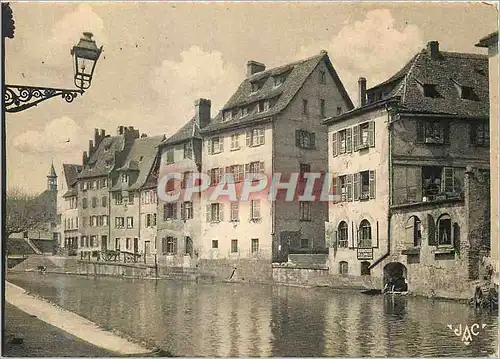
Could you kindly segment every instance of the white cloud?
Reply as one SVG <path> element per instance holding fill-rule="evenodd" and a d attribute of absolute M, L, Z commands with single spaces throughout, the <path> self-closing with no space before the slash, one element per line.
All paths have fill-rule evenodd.
<path fill-rule="evenodd" d="M 336 35 L 327 42 L 304 46 L 297 57 L 301 58 L 318 53 L 320 49 L 327 49 L 331 60 L 340 77 L 354 102 L 357 94 L 357 81 L 359 77 L 366 77 L 369 88 L 387 79 L 402 68 L 406 62 L 410 60 L 413 55 L 422 48 L 424 43 L 422 31 L 416 26 L 409 24 L 400 29 L 395 26 L 395 21 L 391 13 L 388 9 L 368 11 L 364 20 L 346 24 Z"/>
<path fill-rule="evenodd" d="M 14 146 L 19 152 L 36 154 L 41 153 L 52 153 L 81 150 L 85 144 L 85 133 L 79 125 L 72 119 L 68 117 L 62 117 L 49 122 L 42 131 L 38 131 L 30 130 L 23 133 L 14 138 L 13 143 Z"/>
<path fill-rule="evenodd" d="M 108 37 L 106 31 L 103 20 L 93 11 L 91 5 L 87 3 L 83 3 L 78 5 L 75 11 L 66 14 L 58 21 L 54 24 L 50 35 L 42 33 L 28 38 L 27 48 L 29 49 L 28 53 L 50 66 L 56 66 L 69 63 L 70 53 L 70 49 L 77 44 L 83 32 L 89 32 L 93 33 L 98 46 L 105 45 Z"/>
<path fill-rule="evenodd" d="M 199 98 L 206 98 L 212 101 L 212 117 L 214 117 L 236 89 L 243 76 L 234 65 L 229 63 L 224 60 L 221 53 L 216 51 L 206 52 L 197 46 L 192 46 L 188 49 L 180 53 L 181 61 L 174 61 L 164 60 L 161 65 L 154 70 L 151 84 L 160 96 L 159 101 L 164 112 L 161 116 L 164 124 L 170 127 L 177 128 L 193 116 L 194 108 L 194 101 Z"/>

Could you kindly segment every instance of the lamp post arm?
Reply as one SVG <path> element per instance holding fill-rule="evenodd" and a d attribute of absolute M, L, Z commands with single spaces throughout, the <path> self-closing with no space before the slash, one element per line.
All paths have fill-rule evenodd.
<path fill-rule="evenodd" d="M 80 89 L 63 89 L 55 88 L 39 87 L 16 85 L 5 85 L 4 101 L 5 111 L 9 113 L 16 113 L 35 106 L 44 101 L 57 96 L 61 96 L 68 103 L 72 102 L 78 94 L 83 95 L 84 90 Z"/>

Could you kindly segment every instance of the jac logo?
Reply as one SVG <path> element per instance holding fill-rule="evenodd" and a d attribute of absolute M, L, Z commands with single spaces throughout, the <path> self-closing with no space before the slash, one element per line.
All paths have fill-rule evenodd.
<path fill-rule="evenodd" d="M 479 331 L 483 329 L 488 325 L 486 324 L 481 324 L 474 323 L 469 327 L 468 325 L 462 326 L 462 324 L 459 324 L 458 327 L 454 327 L 453 325 L 449 324 L 446 326 L 453 331 L 456 336 L 461 337 L 461 341 L 466 345 L 469 345 L 472 341 L 474 336 L 476 336 L 481 332 Z"/>

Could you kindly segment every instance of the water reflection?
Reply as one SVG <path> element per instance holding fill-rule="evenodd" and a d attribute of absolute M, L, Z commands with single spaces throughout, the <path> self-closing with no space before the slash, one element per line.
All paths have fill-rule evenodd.
<path fill-rule="evenodd" d="M 9 275 L 9 280 L 107 328 L 114 328 L 172 351 L 179 356 L 351 356 L 479 356 L 491 354 L 495 349 L 497 325 L 495 317 L 483 312 L 476 312 L 464 304 L 400 296 L 371 296 L 348 292 L 335 292 L 325 289 L 307 290 L 299 288 L 262 286 L 243 284 L 202 284 L 168 281 L 133 280 L 113 278 L 76 277 L 30 273 Z M 465 346 L 446 325 L 470 324 L 477 323 L 488 325 L 469 346 Z"/>

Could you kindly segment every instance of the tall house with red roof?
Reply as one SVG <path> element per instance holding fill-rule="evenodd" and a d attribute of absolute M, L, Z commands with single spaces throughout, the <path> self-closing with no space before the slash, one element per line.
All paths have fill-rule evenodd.
<path fill-rule="evenodd" d="M 328 165 L 327 154 L 327 132 L 322 120 L 351 110 L 353 105 L 326 52 L 322 51 L 316 56 L 268 70 L 263 63 L 252 61 L 247 62 L 247 75 L 236 91 L 215 117 L 201 127 L 200 133 L 203 139 L 202 156 L 202 172 L 211 177 L 211 188 L 202 193 L 201 202 L 202 219 L 201 224 L 202 237 L 199 254 L 199 267 L 217 271 L 219 275 L 230 277 L 236 266 L 239 276 L 270 277 L 272 261 L 286 261 L 288 254 L 296 252 L 306 253 L 325 250 L 324 228 L 327 217 L 327 202 L 299 202 L 295 196 L 293 201 L 269 200 L 269 188 L 273 175 L 280 173 L 282 182 L 288 182 L 292 174 L 326 171 Z M 211 197 L 217 185 L 227 173 L 233 174 L 237 195 L 241 196 L 242 185 L 245 174 L 254 173 L 264 174 L 268 179 L 268 187 L 240 200 L 232 201 L 227 197 Z"/>
<path fill-rule="evenodd" d="M 329 263 L 331 273 L 339 279 L 346 278 L 365 286 L 405 289 L 405 282 L 410 291 L 419 294 L 441 296 L 470 297 L 471 282 L 481 277 L 481 259 L 489 250 L 489 128 L 488 59 L 482 55 L 441 51 L 437 41 L 431 41 L 398 72 L 388 80 L 367 90 L 366 79 L 360 77 L 358 107 L 348 112 L 327 119 L 329 141 L 328 152 L 329 170 L 337 173 L 333 180 L 335 192 L 341 195 L 341 201 L 329 204 L 329 216 L 327 226 L 327 239 L 331 249 Z"/>

